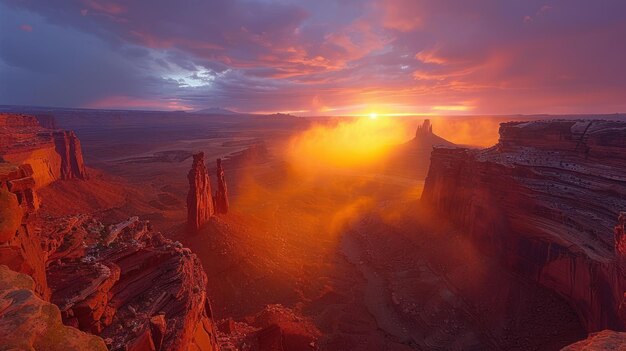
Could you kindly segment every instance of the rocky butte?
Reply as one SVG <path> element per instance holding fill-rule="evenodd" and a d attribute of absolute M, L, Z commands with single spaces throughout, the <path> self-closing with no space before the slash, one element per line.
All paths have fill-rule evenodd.
<path fill-rule="evenodd" d="M 153 229 L 150 223 L 134 216 L 113 225 L 105 225 L 90 212 L 62 217 L 39 216 L 39 202 L 47 199 L 37 197 L 37 190 L 54 182 L 83 181 L 89 182 L 79 140 L 73 132 L 44 129 L 33 116 L 0 113 L 0 336 L 2 344 L 21 349 L 78 350 L 194 350 L 210 351 L 219 349 L 209 301 L 206 292 L 207 278 L 196 255 L 179 243 L 171 241 Z"/>
<path fill-rule="evenodd" d="M 623 233 L 624 215 L 619 212 L 626 210 L 626 122 L 590 120 L 553 120 L 501 123 L 499 143 L 491 148 L 480 150 L 441 147 L 434 149 L 422 199 L 466 231 L 485 253 L 497 256 L 509 267 L 523 277 L 551 289 L 568 301 L 578 315 L 582 324 L 590 333 L 605 329 L 624 330 L 626 321 L 623 304 L 626 285 L 623 262 L 624 252 Z"/>
<path fill-rule="evenodd" d="M 200 152 L 193 155 L 193 160 L 192 167 L 188 174 L 189 188 L 187 199 L 187 208 L 188 214 L 187 218 L 188 226 L 193 230 L 197 230 L 205 224 L 215 214 L 227 214 L 229 206 L 227 190 L 221 158 L 216 160 L 217 166 L 216 172 L 217 178 L 217 189 L 214 196 L 212 196 L 211 183 L 208 170 L 204 162 L 204 153 Z"/>

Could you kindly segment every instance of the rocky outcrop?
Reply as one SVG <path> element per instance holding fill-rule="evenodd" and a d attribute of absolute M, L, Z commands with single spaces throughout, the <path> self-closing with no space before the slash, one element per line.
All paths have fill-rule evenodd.
<path fill-rule="evenodd" d="M 318 340 L 322 334 L 310 318 L 300 316 L 291 309 L 280 305 L 267 305 L 264 309 L 254 316 L 246 317 L 245 322 L 236 322 L 231 319 L 221 321 L 219 325 L 220 340 L 224 349 L 232 349 L 256 351 L 318 350 Z"/>
<path fill-rule="evenodd" d="M 422 124 L 417 127 L 416 132 L 416 138 L 422 137 L 426 135 L 433 134 L 433 127 L 430 121 L 430 119 L 425 119 Z"/>
<path fill-rule="evenodd" d="M 103 340 L 99 337 L 82 332 L 72 327 L 66 326 L 62 323 L 60 311 L 56 306 L 39 298 L 33 292 L 35 283 L 29 276 L 12 271 L 6 266 L 0 264 L 0 350 L 45 350 L 56 351 L 73 350 L 106 351 L 107 349 Z"/>
<path fill-rule="evenodd" d="M 444 139 L 433 133 L 433 126 L 427 118 L 416 128 L 415 137 L 406 143 L 398 145 L 390 152 L 386 161 L 382 163 L 382 171 L 386 173 L 395 173 L 399 175 L 415 179 L 424 180 L 427 174 L 430 156 L 434 146 L 454 146 L 454 144 Z"/>
<path fill-rule="evenodd" d="M 18 203 L 21 207 L 24 214 L 32 213 L 39 208 L 39 201 L 35 191 L 35 186 L 36 186 L 32 168 L 27 164 L 17 166 L 8 163 L 2 164 L 0 162 L 0 189 L 5 189 L 16 195 Z"/>
<path fill-rule="evenodd" d="M 56 245 L 50 246 L 48 278 L 52 292 L 52 302 L 59 306 L 65 324 L 102 336 L 111 350 L 216 350 L 217 346 L 209 302 L 205 292 L 206 276 L 197 257 L 179 243 L 166 239 L 159 233 L 153 232 L 150 224 L 135 217 L 116 225 L 106 227 L 94 219 L 71 217 L 56 225 L 57 231 L 44 235 L 56 239 Z"/>
<path fill-rule="evenodd" d="M 592 334 L 586 339 L 563 348 L 561 351 L 622 351 L 626 350 L 626 333 L 607 330 L 605 330 L 600 332 Z"/>
<path fill-rule="evenodd" d="M 35 190 L 57 180 L 70 179 L 86 179 L 87 175 L 84 167 L 80 143 L 73 132 L 44 130 L 33 116 L 0 113 L 0 196 L 5 213 L 0 220 L 0 226 L 4 227 L 0 236 L 0 264 L 4 264 L 13 270 L 30 275 L 35 282 L 34 291 L 44 299 L 48 299 L 50 295 L 45 272 L 47 253 L 42 245 L 47 239 L 40 235 L 40 227 L 32 223 L 40 204 Z M 15 226 L 15 221 L 19 217 L 19 225 Z"/>
<path fill-rule="evenodd" d="M 213 201 L 209 173 L 204 161 L 204 153 L 201 152 L 193 155 L 193 160 L 192 167 L 188 174 L 189 187 L 189 191 L 187 196 L 188 224 L 191 229 L 196 230 L 206 223 L 215 212 L 213 205 Z"/>
<path fill-rule="evenodd" d="M 34 279 L 35 285 L 33 290 L 42 298 L 47 299 L 49 294 L 45 271 L 45 254 L 40 244 L 41 239 L 36 228 L 29 223 L 29 219 L 34 213 L 39 205 L 32 187 L 32 178 L 24 177 L 24 169 L 20 167 L 4 167 L 5 172 L 0 173 L 0 264 L 6 265 L 12 270 L 30 275 Z"/>
<path fill-rule="evenodd" d="M 620 225 L 614 230 L 619 213 L 626 208 L 626 123 L 603 121 L 559 121 L 510 122 L 501 124 L 499 144 L 483 151 L 458 148 L 435 148 L 431 157 L 431 163 L 421 201 L 431 206 L 470 235 L 483 251 L 498 256 L 517 273 L 553 290 L 570 302 L 589 332 L 609 329 L 624 330 L 626 321 L 619 316 L 619 307 L 622 302 L 626 284 L 623 267 L 616 252 L 620 251 L 621 243 L 615 240 L 620 235 Z"/>
<path fill-rule="evenodd" d="M 74 342 L 82 342 L 82 333 L 73 328 L 61 329 L 49 340 L 44 328 L 64 324 L 101 336 L 110 350 L 142 351 L 147 350 L 193 350 L 210 351 L 218 349 L 209 302 L 206 293 L 207 278 L 196 256 L 177 242 L 173 242 L 154 232 L 150 223 L 135 217 L 107 227 L 87 214 L 62 218 L 37 214 L 36 190 L 56 180 L 87 179 L 79 141 L 73 132 L 43 130 L 32 116 L 0 115 L 0 253 L 0 263 L 32 277 L 30 289 L 44 300 L 51 300 L 58 308 L 48 303 L 40 308 L 29 300 L 24 309 L 33 314 L 8 321 L 19 332 L 8 339 L 21 349 L 83 349 Z M 5 310 L 13 317 L 17 312 L 0 295 L 0 324 Z M 29 323 L 32 316 L 33 330 L 19 334 L 22 322 Z M 100 344 L 85 348 L 91 350 L 106 349 L 100 338 L 92 338 Z M 4 344 L 4 325 L 0 325 L 0 344 Z M 213 206 L 208 185 L 206 205 Z M 74 340 L 66 341 L 65 334 L 74 335 Z M 205 167 L 204 172 L 208 184 L 208 174 Z"/>
<path fill-rule="evenodd" d="M 35 182 L 35 188 L 43 187 L 57 180 L 66 179 L 88 179 L 83 160 L 80 142 L 74 133 L 70 131 L 60 131 L 43 128 L 33 116 L 14 114 L 0 114 L 0 156 L 2 161 L 18 166 L 28 165 L 32 171 L 32 176 Z"/>
<path fill-rule="evenodd" d="M 615 245 L 616 255 L 618 255 L 622 260 L 626 259 L 626 212 L 620 212 L 618 219 L 618 224 L 614 227 Z"/>
<path fill-rule="evenodd" d="M 73 179 L 88 179 L 88 177 L 84 164 L 80 142 L 73 131 L 56 131 L 52 133 L 55 143 L 57 153 L 61 156 L 61 165 L 60 176 L 62 180 Z"/>
<path fill-rule="evenodd" d="M 222 166 L 222 161 L 219 157 L 216 162 L 217 164 L 216 172 L 217 180 L 217 188 L 215 195 L 213 199 L 214 203 L 215 212 L 219 214 L 226 214 L 229 208 L 228 195 L 227 188 L 225 180 L 224 170 Z"/>

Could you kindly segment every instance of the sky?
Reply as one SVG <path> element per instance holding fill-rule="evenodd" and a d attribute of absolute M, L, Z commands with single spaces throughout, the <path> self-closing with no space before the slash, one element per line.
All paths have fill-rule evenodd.
<path fill-rule="evenodd" d="M 254 113 L 288 112 L 299 115 L 417 114 L 553 114 L 626 112 L 626 1 L 620 0 L 283 0 L 144 0 L 122 1 L 100 0 L 0 0 L 0 104 L 95 108 L 166 110 L 193 110 L 215 107 Z"/>

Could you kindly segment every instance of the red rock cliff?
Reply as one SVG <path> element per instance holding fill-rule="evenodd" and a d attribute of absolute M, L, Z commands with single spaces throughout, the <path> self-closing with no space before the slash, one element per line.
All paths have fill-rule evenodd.
<path fill-rule="evenodd" d="M 153 232 L 149 223 L 133 217 L 119 224 L 106 227 L 86 214 L 65 218 L 55 218 L 37 215 L 38 204 L 36 190 L 56 180 L 87 178 L 82 159 L 79 142 L 73 132 L 44 131 L 33 117 L 18 115 L 0 115 L 0 265 L 7 265 L 10 270 L 28 274 L 35 282 L 31 288 L 45 301 L 52 300 L 60 309 L 48 304 L 41 308 L 55 313 L 48 315 L 37 314 L 32 308 L 39 300 L 27 301 L 25 313 L 20 319 L 54 327 L 54 342 L 64 342 L 62 332 L 89 340 L 100 340 L 98 345 L 87 349 L 97 349 L 104 346 L 101 339 L 85 337 L 75 329 L 56 328 L 61 316 L 66 324 L 101 336 L 111 350 L 141 351 L 148 350 L 189 350 L 212 351 L 218 349 L 209 302 L 206 292 L 207 278 L 196 256 L 179 243 L 166 239 L 159 233 Z M 40 331 L 35 337 L 19 332 L 10 339 L 15 345 L 56 348 L 80 349 L 68 341 L 66 345 L 52 345 Z M 0 300 L 0 310 L 15 309 Z M 208 186 L 206 204 L 212 205 Z M 208 175 L 205 167 L 204 174 L 208 185 Z M 0 324 L 7 321 L 0 315 Z"/>
<path fill-rule="evenodd" d="M 39 206 L 34 188 L 35 182 L 33 178 L 33 172 L 29 165 L 16 166 L 9 164 L 0 164 L 0 264 L 6 265 L 13 270 L 30 275 L 35 282 L 34 291 L 41 297 L 45 299 L 49 298 L 50 293 L 48 288 L 45 271 L 45 255 L 40 244 L 41 239 L 38 229 L 32 225 L 31 220 Z"/>
<path fill-rule="evenodd" d="M 87 174 L 83 160 L 80 142 L 74 132 L 45 129 L 40 125 L 35 117 L 26 115 L 12 114 L 0 114 L 0 156 L 4 161 L 18 166 L 23 165 L 29 165 L 33 171 L 33 176 L 36 188 L 42 187 L 61 179 L 87 179 Z"/>
<path fill-rule="evenodd" d="M 221 214 L 226 214 L 229 208 L 228 193 L 226 184 L 225 179 L 224 170 L 222 166 L 222 160 L 218 158 L 216 162 L 217 164 L 216 174 L 217 178 L 217 186 L 218 188 L 215 194 L 214 200 L 215 204 L 215 212 Z"/>
<path fill-rule="evenodd" d="M 207 278 L 197 257 L 179 243 L 166 239 L 159 233 L 153 231 L 149 222 L 133 217 L 118 224 L 107 227 L 88 216 L 78 216 L 59 221 L 54 226 L 55 230 L 45 233 L 45 237 L 50 238 L 48 246 L 48 276 L 52 293 L 52 302 L 58 305 L 65 324 L 102 336 L 110 350 L 170 350 L 174 351 L 193 350 L 212 351 L 217 349 L 217 341 L 208 298 L 205 290 Z"/>
<path fill-rule="evenodd" d="M 626 281 L 618 255 L 620 245 L 615 240 L 619 229 L 614 229 L 620 212 L 626 207 L 626 123 L 602 121 L 536 121 L 503 123 L 500 129 L 500 141 L 496 146 L 483 150 L 474 150 L 454 148 L 435 148 L 431 157 L 431 164 L 421 201 L 431 205 L 441 214 L 465 229 L 486 252 L 501 256 L 502 260 L 519 273 L 555 291 L 569 301 L 589 331 L 597 331 L 607 328 L 623 330 L 626 322 L 618 314 L 626 286 Z"/>
<path fill-rule="evenodd" d="M 208 170 L 204 162 L 204 153 L 202 152 L 193 155 L 193 160 L 192 167 L 188 174 L 189 190 L 187 198 L 188 224 L 192 229 L 196 230 L 206 223 L 215 212 L 213 203 L 210 180 Z"/>
<path fill-rule="evenodd" d="M 80 142 L 73 131 L 56 131 L 52 133 L 54 139 L 57 152 L 61 157 L 61 169 L 60 171 L 61 179 L 65 180 L 70 179 L 88 179 L 88 177 L 84 164 Z"/>

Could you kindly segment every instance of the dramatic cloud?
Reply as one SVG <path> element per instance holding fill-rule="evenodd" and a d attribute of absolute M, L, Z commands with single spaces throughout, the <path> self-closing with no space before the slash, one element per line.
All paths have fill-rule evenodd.
<path fill-rule="evenodd" d="M 620 0 L 535 0 L 511 2 L 492 0 L 457 1 L 449 0 L 356 0 L 334 1 L 278 0 L 146 1 L 74 0 L 61 3 L 41 0 L 0 0 L 0 103 L 108 108 L 193 109 L 216 106 L 251 112 L 296 111 L 302 114 L 348 114 L 376 112 L 393 114 L 618 112 L 626 110 L 626 71 L 622 67 L 626 59 L 626 3 Z"/>

